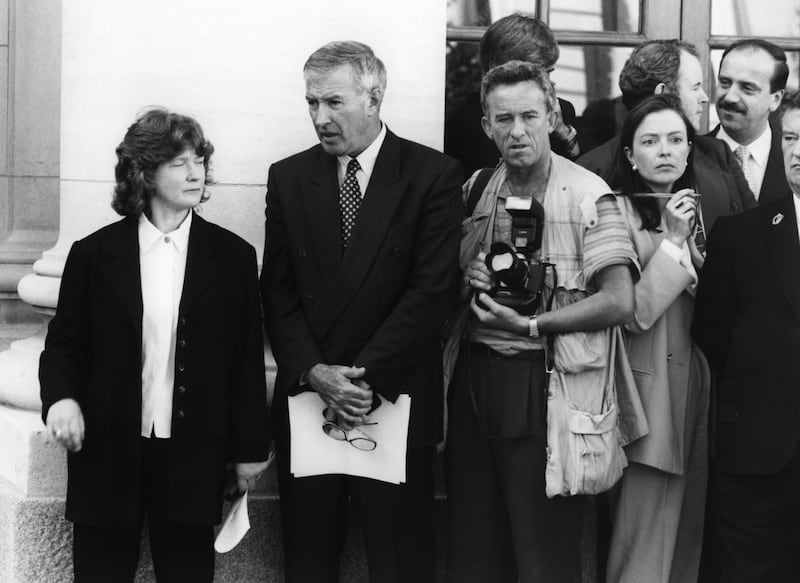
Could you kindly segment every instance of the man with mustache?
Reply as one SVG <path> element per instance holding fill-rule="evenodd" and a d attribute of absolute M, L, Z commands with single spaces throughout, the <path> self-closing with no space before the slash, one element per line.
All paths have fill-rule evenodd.
<path fill-rule="evenodd" d="M 714 507 L 723 581 L 762 583 L 797 580 L 796 558 L 800 552 L 800 424 L 797 419 L 800 408 L 800 358 L 800 232 L 800 96 L 796 92 L 784 98 L 775 127 L 781 144 L 787 186 L 782 191 L 769 193 L 775 198 L 746 213 L 720 219 L 709 238 L 707 258 L 699 284 L 692 332 L 717 377 L 716 398 L 716 450 L 713 487 L 710 502 Z"/>
<path fill-rule="evenodd" d="M 700 129 L 701 119 L 709 98 L 703 88 L 703 73 L 696 49 L 692 44 L 677 39 L 647 41 L 634 49 L 620 73 L 619 82 L 623 103 L 629 110 L 651 95 L 665 93 L 680 96 L 682 109 L 696 130 Z M 713 137 L 696 135 L 693 142 L 691 158 L 693 189 L 702 194 L 698 218 L 699 229 L 695 239 L 699 250 L 703 251 L 705 236 L 718 218 L 757 206 L 741 168 L 733 154 L 725 145 Z M 615 137 L 580 157 L 577 163 L 597 174 L 612 185 L 618 182 L 615 178 L 620 163 L 627 164 L 627 160 L 618 161 L 619 137 Z"/>
<path fill-rule="evenodd" d="M 386 86 L 386 69 L 369 46 L 352 41 L 330 43 L 313 52 L 304 65 L 308 110 L 320 143 L 271 166 L 267 186 L 266 233 L 261 291 L 266 327 L 277 365 L 273 406 L 287 582 L 337 582 L 340 554 L 344 543 L 348 497 L 352 502 L 362 528 L 370 581 L 434 582 L 433 477 L 434 445 L 443 438 L 442 357 L 439 334 L 450 305 L 451 290 L 457 278 L 459 227 L 463 213 L 459 197 L 462 174 L 459 162 L 429 148 L 396 136 L 379 117 Z M 315 391 L 328 407 L 315 430 L 359 448 L 354 438 L 367 434 L 359 429 L 381 398 L 394 403 L 402 393 L 410 397 L 405 483 L 395 484 L 343 474 L 296 477 L 291 473 L 290 443 L 305 436 L 289 423 L 288 396 Z"/>
<path fill-rule="evenodd" d="M 784 92 L 788 75 L 786 56 L 782 48 L 762 39 L 743 39 L 730 45 L 723 54 L 718 76 L 717 99 L 716 105 L 720 123 L 710 134 L 724 141 L 739 160 L 751 189 L 760 204 L 780 198 L 788 190 L 781 153 L 781 132 L 773 129 L 769 122 L 770 114 L 777 110 Z"/>

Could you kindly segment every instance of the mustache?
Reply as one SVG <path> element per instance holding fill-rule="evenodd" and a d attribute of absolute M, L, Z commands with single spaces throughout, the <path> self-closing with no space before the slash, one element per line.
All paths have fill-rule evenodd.
<path fill-rule="evenodd" d="M 746 113 L 746 109 L 740 104 L 725 101 L 724 99 L 717 100 L 717 107 L 720 109 L 737 113 Z"/>

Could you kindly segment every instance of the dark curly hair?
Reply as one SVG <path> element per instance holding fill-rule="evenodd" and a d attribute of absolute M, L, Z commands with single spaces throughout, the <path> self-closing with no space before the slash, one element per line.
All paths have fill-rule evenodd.
<path fill-rule="evenodd" d="M 154 196 L 154 175 L 158 167 L 179 155 L 187 148 L 193 148 L 198 156 L 202 156 L 205 169 L 205 184 L 210 185 L 213 181 L 209 167 L 210 159 L 214 151 L 213 145 L 206 139 L 198 122 L 191 117 L 171 112 L 163 108 L 153 108 L 140 115 L 128 129 L 123 140 L 116 149 L 116 153 L 118 161 L 115 170 L 116 183 L 111 207 L 121 216 L 139 216 L 148 208 L 150 199 Z M 207 188 L 200 199 L 204 203 L 210 196 Z"/>

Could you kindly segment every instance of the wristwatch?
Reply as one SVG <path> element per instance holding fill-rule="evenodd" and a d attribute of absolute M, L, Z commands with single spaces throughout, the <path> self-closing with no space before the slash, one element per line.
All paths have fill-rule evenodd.
<path fill-rule="evenodd" d="M 529 337 L 534 338 L 539 338 L 540 336 L 537 319 L 537 315 L 529 315 L 529 328 L 528 333 Z"/>

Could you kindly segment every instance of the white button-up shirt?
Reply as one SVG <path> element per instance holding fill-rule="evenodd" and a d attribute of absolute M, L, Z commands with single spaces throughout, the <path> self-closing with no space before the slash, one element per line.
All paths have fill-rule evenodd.
<path fill-rule="evenodd" d="M 772 130 L 768 123 L 765 131 L 755 140 L 746 146 L 750 153 L 750 167 L 755 187 L 754 197 L 758 200 L 763 182 L 772 144 Z M 727 134 L 721 125 L 716 137 L 727 144 L 733 153 L 740 144 Z M 778 152 L 779 157 L 782 154 Z"/>
<path fill-rule="evenodd" d="M 140 218 L 138 228 L 143 309 L 142 326 L 142 411 L 141 436 L 146 437 L 171 438 L 171 429 L 177 321 L 185 273 L 188 242 L 192 216 L 191 210 L 178 229 L 166 234 L 158 230 L 143 213 Z"/>

